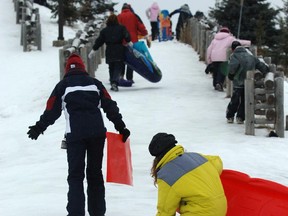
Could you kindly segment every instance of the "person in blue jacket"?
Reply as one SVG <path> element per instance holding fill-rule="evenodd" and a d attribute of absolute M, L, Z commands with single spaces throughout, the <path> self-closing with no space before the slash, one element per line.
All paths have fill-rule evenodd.
<path fill-rule="evenodd" d="M 68 59 L 66 65 L 64 78 L 56 85 L 49 98 L 45 110 L 35 125 L 29 127 L 28 136 L 33 140 L 37 140 L 38 136 L 44 132 L 48 126 L 53 124 L 61 115 L 62 110 L 64 111 L 66 120 L 66 133 L 68 172 L 68 186 L 69 184 L 67 211 L 69 216 L 85 216 L 85 195 L 83 186 L 83 182 L 85 175 L 85 158 L 87 153 L 86 169 L 88 211 L 91 216 L 104 216 L 106 211 L 105 194 L 105 190 L 102 169 L 103 152 L 106 135 L 106 130 L 100 109 L 102 108 L 108 119 L 114 123 L 115 128 L 122 136 L 124 143 L 131 133 L 126 127 L 118 108 L 117 104 L 111 97 L 101 82 L 98 80 L 89 76 L 85 69 L 85 65 L 79 55 L 73 54 Z"/>
<path fill-rule="evenodd" d="M 179 13 L 178 21 L 176 27 L 176 39 L 179 40 L 180 38 L 180 34 L 181 30 L 184 26 L 185 22 L 186 24 L 188 20 L 193 17 L 193 16 L 188 5 L 189 4 L 185 4 L 180 7 L 180 8 L 175 10 L 169 14 L 169 17 L 171 17 L 175 14 Z"/>

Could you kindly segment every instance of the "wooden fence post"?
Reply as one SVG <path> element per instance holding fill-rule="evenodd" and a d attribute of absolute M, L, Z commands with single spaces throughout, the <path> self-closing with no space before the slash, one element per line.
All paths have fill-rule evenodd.
<path fill-rule="evenodd" d="M 255 135 L 255 129 L 254 120 L 255 122 L 254 115 L 254 75 L 254 71 L 247 71 L 247 76 L 245 82 L 245 134 L 248 135 Z"/>
<path fill-rule="evenodd" d="M 60 76 L 60 80 L 62 80 L 64 76 L 65 60 L 64 49 L 59 49 L 59 66 Z"/>
<path fill-rule="evenodd" d="M 275 131 L 279 137 L 285 138 L 284 137 L 284 98 L 283 94 L 284 90 L 284 81 L 283 77 L 279 77 L 275 78 L 275 86 L 276 104 L 275 108 L 276 110 L 276 118 Z"/>

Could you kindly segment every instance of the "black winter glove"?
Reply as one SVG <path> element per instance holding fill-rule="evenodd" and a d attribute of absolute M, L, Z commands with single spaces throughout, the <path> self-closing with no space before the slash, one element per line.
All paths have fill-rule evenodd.
<path fill-rule="evenodd" d="M 125 142 L 126 142 L 126 141 L 130 135 L 130 131 L 126 128 L 119 130 L 119 132 L 122 136 L 122 141 Z"/>
<path fill-rule="evenodd" d="M 206 74 L 213 73 L 214 67 L 213 63 L 211 63 L 207 65 L 205 71 Z"/>
<path fill-rule="evenodd" d="M 37 124 L 33 126 L 29 126 L 29 131 L 27 133 L 29 138 L 31 138 L 33 140 L 37 140 L 38 136 L 42 133 L 43 135 L 43 131 L 41 127 L 40 128 Z"/>
<path fill-rule="evenodd" d="M 233 81 L 234 77 L 235 76 L 229 73 L 228 76 L 229 80 Z"/>

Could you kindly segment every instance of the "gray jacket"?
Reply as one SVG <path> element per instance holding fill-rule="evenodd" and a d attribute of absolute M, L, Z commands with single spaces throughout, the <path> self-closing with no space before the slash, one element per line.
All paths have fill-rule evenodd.
<path fill-rule="evenodd" d="M 245 48 L 240 46 L 235 49 L 230 58 L 229 65 L 229 73 L 228 75 L 229 79 L 233 79 L 233 87 L 236 88 L 244 88 L 244 83 L 246 78 L 246 74 L 248 70 L 253 70 L 257 69 L 265 75 L 269 72 L 269 68 L 265 63 L 261 61 L 256 57 L 249 51 Z"/>

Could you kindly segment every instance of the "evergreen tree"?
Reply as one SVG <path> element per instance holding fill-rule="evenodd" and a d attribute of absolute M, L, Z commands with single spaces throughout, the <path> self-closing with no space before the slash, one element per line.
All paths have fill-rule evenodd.
<path fill-rule="evenodd" d="M 278 42 L 276 47 L 275 58 L 274 57 L 275 61 L 272 62 L 278 65 L 282 65 L 284 68 L 285 73 L 287 76 L 288 72 L 288 39 L 287 41 L 288 35 L 288 0 L 283 0 L 284 6 L 282 10 L 284 16 L 279 17 L 279 21 L 280 33 L 278 38 Z"/>
<path fill-rule="evenodd" d="M 82 21 L 86 22 L 94 19 L 94 15 L 101 14 L 102 14 L 112 9 L 117 3 L 109 2 L 108 2 L 104 0 L 82 0 L 80 10 L 80 16 Z"/>
<path fill-rule="evenodd" d="M 110 0 L 107 4 L 107 0 L 62 0 L 63 2 L 63 17 L 65 22 L 68 22 L 68 24 L 72 24 L 78 20 L 81 20 L 85 22 L 89 20 L 94 19 L 94 15 L 103 13 L 104 12 L 114 7 L 117 3 L 110 2 Z M 58 1 L 60 0 L 50 0 L 51 2 L 51 7 L 52 17 L 57 17 L 59 13 L 58 10 Z"/>
<path fill-rule="evenodd" d="M 239 38 L 244 39 L 251 40 L 252 43 L 258 47 L 258 51 L 263 51 L 262 49 L 265 45 L 273 49 L 276 42 L 277 37 L 279 34 L 279 30 L 276 29 L 276 25 L 277 17 L 279 10 L 275 10 L 274 8 L 270 7 L 270 3 L 267 3 L 266 0 L 243 0 L 242 17 L 241 21 Z M 223 0 L 218 4 L 217 3 L 216 8 L 210 11 L 209 16 L 217 20 L 218 23 L 223 26 L 227 26 L 236 37 L 237 35 L 239 26 L 239 22 L 241 6 L 241 0 Z"/>
<path fill-rule="evenodd" d="M 71 25 L 76 21 L 79 19 L 79 13 L 77 9 L 77 8 L 79 1 L 80 0 L 62 0 L 63 2 L 63 19 L 67 24 Z M 50 0 L 52 1 L 51 6 L 52 17 L 55 18 L 57 17 L 59 13 L 58 8 L 58 0 Z"/>
<path fill-rule="evenodd" d="M 93 7 L 91 3 L 91 0 L 83 0 L 83 2 L 81 2 L 81 6 L 79 10 L 80 14 L 80 19 L 85 22 L 88 22 L 89 20 L 93 20 L 94 16 L 93 15 Z"/>

